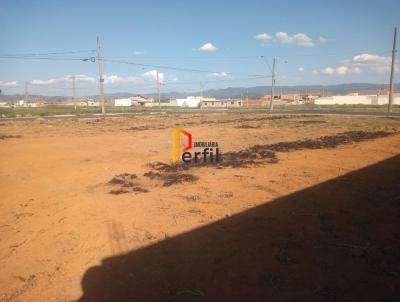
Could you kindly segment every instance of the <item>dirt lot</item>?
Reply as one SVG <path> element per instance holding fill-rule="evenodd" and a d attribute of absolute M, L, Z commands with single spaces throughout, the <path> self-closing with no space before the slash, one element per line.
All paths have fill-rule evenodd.
<path fill-rule="evenodd" d="M 400 301 L 400 119 L 326 116 L 269 117 L 260 115 L 216 115 L 156 116 L 102 119 L 17 122 L 0 122 L 0 301 L 149 301 Z M 191 132 L 195 141 L 218 141 L 224 161 L 219 166 L 193 167 L 185 169 L 170 167 L 172 129 L 179 127 Z"/>

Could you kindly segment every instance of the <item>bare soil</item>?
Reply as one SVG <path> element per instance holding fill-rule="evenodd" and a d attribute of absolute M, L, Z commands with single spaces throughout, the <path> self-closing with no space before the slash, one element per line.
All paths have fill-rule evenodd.
<path fill-rule="evenodd" d="M 400 186 L 400 119 L 390 118 L 323 116 L 273 116 L 236 114 L 182 116 L 156 116 L 77 120 L 40 120 L 28 122 L 2 122 L 0 132 L 0 301 L 400 301 Z M 172 130 L 179 127 L 191 132 L 195 141 L 218 141 L 223 161 L 217 165 L 174 165 L 170 163 Z"/>

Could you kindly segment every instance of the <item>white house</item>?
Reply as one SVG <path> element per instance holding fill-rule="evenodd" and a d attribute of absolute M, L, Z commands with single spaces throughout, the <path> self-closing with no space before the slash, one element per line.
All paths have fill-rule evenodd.
<path fill-rule="evenodd" d="M 132 106 L 133 103 L 131 98 L 122 98 L 120 99 L 115 99 L 114 102 L 114 106 Z"/>
<path fill-rule="evenodd" d="M 176 99 L 176 105 L 181 107 L 185 107 L 196 108 L 200 107 L 201 101 L 202 101 L 202 97 L 198 96 L 188 96 L 187 98 L 183 99 Z"/>
<path fill-rule="evenodd" d="M 241 107 L 242 105 L 242 101 L 239 99 L 223 99 L 217 100 L 213 98 L 211 99 L 206 99 L 202 101 L 201 108 L 222 108 Z"/>
<path fill-rule="evenodd" d="M 360 104 L 365 105 L 383 105 L 388 104 L 388 95 L 365 95 L 351 94 L 353 95 L 335 96 L 321 97 L 315 100 L 313 104 L 322 105 L 356 105 Z M 393 100 L 393 104 L 400 104 L 400 94 L 395 93 Z"/>

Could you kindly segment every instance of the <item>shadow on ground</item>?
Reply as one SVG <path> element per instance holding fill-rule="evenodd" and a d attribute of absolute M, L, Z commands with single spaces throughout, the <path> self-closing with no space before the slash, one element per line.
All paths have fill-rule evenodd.
<path fill-rule="evenodd" d="M 84 275 L 82 281 L 83 294 L 79 301 L 386 301 L 400 301 L 400 155 L 284 197 L 209 225 L 163 241 L 157 244 L 125 254 L 104 259 L 101 265 L 89 269 Z"/>

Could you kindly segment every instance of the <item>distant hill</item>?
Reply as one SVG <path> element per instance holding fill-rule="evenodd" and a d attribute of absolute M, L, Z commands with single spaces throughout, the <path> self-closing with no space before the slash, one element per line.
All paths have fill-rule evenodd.
<path fill-rule="evenodd" d="M 349 84 L 327 85 L 308 85 L 286 86 L 276 86 L 275 90 L 276 94 L 292 92 L 296 93 L 322 93 L 325 95 L 331 95 L 346 94 L 354 92 L 357 92 L 361 94 L 376 94 L 378 89 L 383 88 L 387 88 L 388 84 L 355 83 Z M 247 88 L 250 99 L 257 99 L 270 92 L 271 86 L 256 86 L 254 87 L 230 87 L 218 89 L 211 89 L 203 91 L 203 96 L 207 97 L 226 98 L 240 98 L 242 94 L 244 99 L 247 95 Z M 31 101 L 42 100 L 55 102 L 69 99 L 71 97 L 59 96 L 28 95 Z M 178 98 L 184 98 L 191 95 L 199 95 L 198 91 L 194 92 L 170 92 L 161 94 L 161 99 Z M 111 100 L 118 98 L 122 98 L 136 95 L 138 93 L 122 92 L 116 93 L 106 94 L 106 99 Z M 19 94 L 17 95 L 0 95 L 0 100 L 11 102 L 21 99 L 24 99 L 24 95 Z M 99 99 L 99 95 L 93 95 L 91 96 L 87 96 L 88 98 Z M 158 96 L 155 94 L 146 94 L 144 95 L 156 98 Z"/>

